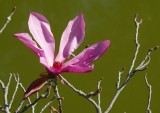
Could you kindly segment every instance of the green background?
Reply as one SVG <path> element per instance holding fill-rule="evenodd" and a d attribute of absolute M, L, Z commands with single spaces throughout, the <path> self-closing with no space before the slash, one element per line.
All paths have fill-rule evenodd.
<path fill-rule="evenodd" d="M 91 45 L 97 42 L 107 39 L 111 41 L 111 45 L 109 49 L 99 60 L 95 62 L 95 68 L 93 72 L 89 73 L 81 74 L 66 73 L 62 75 L 76 87 L 86 92 L 88 92 L 96 90 L 98 80 L 103 76 L 102 86 L 103 90 L 101 95 L 102 97 L 101 104 L 103 112 L 107 108 L 115 92 L 115 85 L 117 78 L 118 71 L 125 67 L 127 68 L 122 78 L 124 80 L 132 60 L 135 50 L 134 40 L 135 34 L 135 26 L 133 17 L 137 13 L 139 14 L 138 18 L 142 18 L 144 23 L 140 26 L 139 39 L 141 46 L 136 66 L 141 61 L 146 54 L 148 49 L 155 46 L 160 45 L 160 1 L 158 0 L 150 1 L 152 0 L 72 0 L 68 1 L 56 0 L 0 0 L 0 26 L 2 27 L 5 22 L 6 18 L 10 13 L 13 7 L 16 6 L 17 10 L 8 26 L 0 37 L 0 79 L 7 82 L 9 72 L 10 73 L 19 73 L 21 81 L 27 89 L 30 83 L 38 77 L 40 73 L 45 71 L 45 68 L 39 64 L 39 60 L 34 53 L 12 35 L 15 33 L 24 32 L 29 32 L 28 27 L 28 21 L 29 13 L 33 11 L 43 14 L 50 22 L 52 31 L 55 37 L 56 43 L 56 52 L 58 51 L 59 43 L 61 35 L 69 20 L 83 12 L 86 25 L 86 32 L 85 39 L 81 45 L 76 51 L 76 53 L 80 52 L 87 44 Z M 110 113 L 145 113 L 147 105 L 148 91 L 144 78 L 145 73 L 148 73 L 148 79 L 153 88 L 151 107 L 152 113 L 160 113 L 159 103 L 160 91 L 160 76 L 160 57 L 159 50 L 152 54 L 152 60 L 147 71 L 137 73 L 128 84 L 127 86 L 120 95 Z M 70 88 L 59 83 L 60 95 L 64 97 L 63 106 L 64 113 L 94 113 L 95 111 L 94 107 L 87 101 L 73 92 Z M 23 94 L 19 89 L 20 93 L 16 99 L 14 106 L 16 108 Z M 42 101 L 37 107 L 37 113 L 42 106 L 46 101 Z M 3 104 L 2 95 L 2 91 L 0 91 L 0 103 Z M 14 88 L 14 82 L 10 93 L 11 95 Z M 51 104 L 56 107 L 57 102 Z M 49 112 L 49 107 L 45 112 Z"/>

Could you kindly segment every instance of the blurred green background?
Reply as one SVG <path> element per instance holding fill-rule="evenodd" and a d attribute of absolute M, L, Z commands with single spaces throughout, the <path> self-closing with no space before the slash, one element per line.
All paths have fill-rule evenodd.
<path fill-rule="evenodd" d="M 28 21 L 29 13 L 33 11 L 44 15 L 49 20 L 56 42 L 56 51 L 58 51 L 59 43 L 61 35 L 69 20 L 83 12 L 86 25 L 86 32 L 85 39 L 81 45 L 76 51 L 76 53 L 80 52 L 87 44 L 91 45 L 97 42 L 107 39 L 111 41 L 111 45 L 109 49 L 99 60 L 95 62 L 95 67 L 94 72 L 81 74 L 66 73 L 62 75 L 76 87 L 86 92 L 88 92 L 96 90 L 98 80 L 102 77 L 104 77 L 102 84 L 103 91 L 102 92 L 102 101 L 101 103 L 103 112 L 106 109 L 114 95 L 115 91 L 115 85 L 117 78 L 118 71 L 125 67 L 127 72 L 132 60 L 135 50 L 134 40 L 135 34 L 135 26 L 133 17 L 137 13 L 139 14 L 138 18 L 142 18 L 144 23 L 140 26 L 139 37 L 139 41 L 141 46 L 136 65 L 141 61 L 146 54 L 148 49 L 155 46 L 160 45 L 160 1 L 158 0 L 151 1 L 151 0 L 85 0 L 67 0 L 69 1 L 55 0 L 0 0 L 0 26 L 2 27 L 5 22 L 6 18 L 10 13 L 13 7 L 16 6 L 17 10 L 11 21 L 5 30 L 0 36 L 0 79 L 7 82 L 9 73 L 19 73 L 21 81 L 27 89 L 30 83 L 38 77 L 40 73 L 45 71 L 45 68 L 39 64 L 39 60 L 34 53 L 18 40 L 12 36 L 14 33 L 25 32 L 29 32 L 28 27 Z M 128 84 L 127 86 L 120 95 L 110 113 L 145 113 L 147 105 L 148 91 L 144 78 L 145 73 L 148 73 L 148 79 L 153 88 L 151 107 L 152 113 L 160 113 L 159 103 L 160 91 L 160 68 L 160 55 L 158 50 L 152 54 L 152 60 L 147 71 L 137 73 Z M 86 100 L 76 94 L 69 88 L 59 83 L 60 95 L 64 97 L 63 106 L 64 113 L 94 113 L 95 111 L 94 107 Z M 14 109 L 18 104 L 23 95 L 21 91 L 19 90 L 21 92 L 18 96 L 14 105 Z M 43 100 L 37 107 L 37 113 L 39 112 L 39 108 L 47 101 Z M 0 104 L 3 104 L 2 95 L 2 91 L 0 91 Z M 12 92 L 14 89 L 14 83 L 13 81 Z M 126 72 L 122 78 L 124 81 Z M 56 107 L 56 101 L 52 105 Z M 49 107 L 45 112 L 49 112 Z M 10 98 L 12 94 L 10 91 Z M 30 113 L 29 109 L 27 112 Z"/>

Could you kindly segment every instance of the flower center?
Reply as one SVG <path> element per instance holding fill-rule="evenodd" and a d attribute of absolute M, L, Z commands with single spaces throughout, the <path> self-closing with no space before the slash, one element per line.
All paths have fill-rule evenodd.
<path fill-rule="evenodd" d="M 55 61 L 53 65 L 53 68 L 55 68 L 59 70 L 60 68 L 61 70 L 62 64 L 62 63 L 58 61 Z"/>

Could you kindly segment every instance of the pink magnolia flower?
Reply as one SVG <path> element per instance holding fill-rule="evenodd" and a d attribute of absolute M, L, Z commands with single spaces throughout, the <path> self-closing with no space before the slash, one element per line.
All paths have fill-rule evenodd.
<path fill-rule="evenodd" d="M 83 14 L 81 14 L 70 21 L 69 22 L 67 26 L 62 35 L 59 48 L 59 51 L 57 55 L 55 53 L 55 42 L 53 34 L 52 34 L 48 20 L 42 15 L 34 12 L 32 12 L 31 14 L 30 12 L 29 22 L 28 20 L 29 29 L 34 39 L 33 41 L 32 37 L 27 33 L 22 33 L 14 34 L 14 36 L 18 38 L 21 41 L 28 47 L 37 55 L 40 60 L 40 63 L 45 66 L 48 72 L 52 74 L 52 76 L 57 76 L 62 73 L 65 72 L 70 72 L 83 73 L 92 71 L 94 69 L 94 65 L 88 65 L 92 62 L 96 60 L 109 48 L 110 43 L 109 39 L 95 44 L 85 49 L 79 54 L 71 59 L 65 62 L 64 61 L 69 58 L 74 51 L 76 49 L 77 49 L 82 42 L 84 38 L 85 32 L 85 23 L 83 18 Z M 43 87 L 49 78 L 50 77 L 46 76 L 42 75 L 41 78 L 39 78 L 33 82 L 25 93 L 25 98 L 38 91 Z"/>

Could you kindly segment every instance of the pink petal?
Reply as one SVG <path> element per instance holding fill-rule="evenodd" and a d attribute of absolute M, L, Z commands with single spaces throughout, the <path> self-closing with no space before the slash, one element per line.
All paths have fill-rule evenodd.
<path fill-rule="evenodd" d="M 45 78 L 39 78 L 32 82 L 28 89 L 27 90 L 24 95 L 24 99 L 25 99 L 31 95 L 39 91 L 47 82 L 48 78 L 47 77 Z"/>
<path fill-rule="evenodd" d="M 107 41 L 103 41 L 93 45 L 89 47 L 84 50 L 79 54 L 72 59 L 67 62 L 64 64 L 64 68 L 69 66 L 72 65 L 88 64 L 89 64 L 94 61 L 98 59 L 101 55 L 103 55 L 108 48 L 109 48 L 110 42 L 109 40 L 105 40 Z"/>
<path fill-rule="evenodd" d="M 28 25 L 29 23 L 29 27 L 30 31 L 32 34 L 34 38 L 43 50 L 45 54 L 47 61 L 50 66 L 52 66 L 54 61 L 55 43 L 54 38 L 51 31 L 50 26 L 47 19 L 44 16 L 34 12 L 33 11 L 30 15 Z"/>
<path fill-rule="evenodd" d="M 56 62 L 57 61 L 63 62 L 65 60 L 63 59 L 69 58 L 71 53 L 76 49 L 77 49 L 79 45 L 80 45 L 84 38 L 85 32 L 85 25 L 82 13 L 81 15 L 78 16 L 69 22 L 65 30 L 62 35 L 60 45 L 59 52 L 56 58 Z"/>
<path fill-rule="evenodd" d="M 14 36 L 24 43 L 27 47 L 31 49 L 38 57 L 45 57 L 44 54 L 43 50 L 38 47 L 35 41 L 32 40 L 31 36 L 27 33 L 20 33 L 18 34 L 14 34 Z"/>
<path fill-rule="evenodd" d="M 40 63 L 44 66 L 51 72 L 54 74 L 57 74 L 55 69 L 49 66 L 46 59 L 44 57 L 40 57 Z"/>
<path fill-rule="evenodd" d="M 64 68 L 63 68 L 61 72 L 69 72 L 82 73 L 90 72 L 94 69 L 94 65 L 90 66 L 89 66 L 85 64 L 81 64 L 79 65 L 70 65 Z"/>

